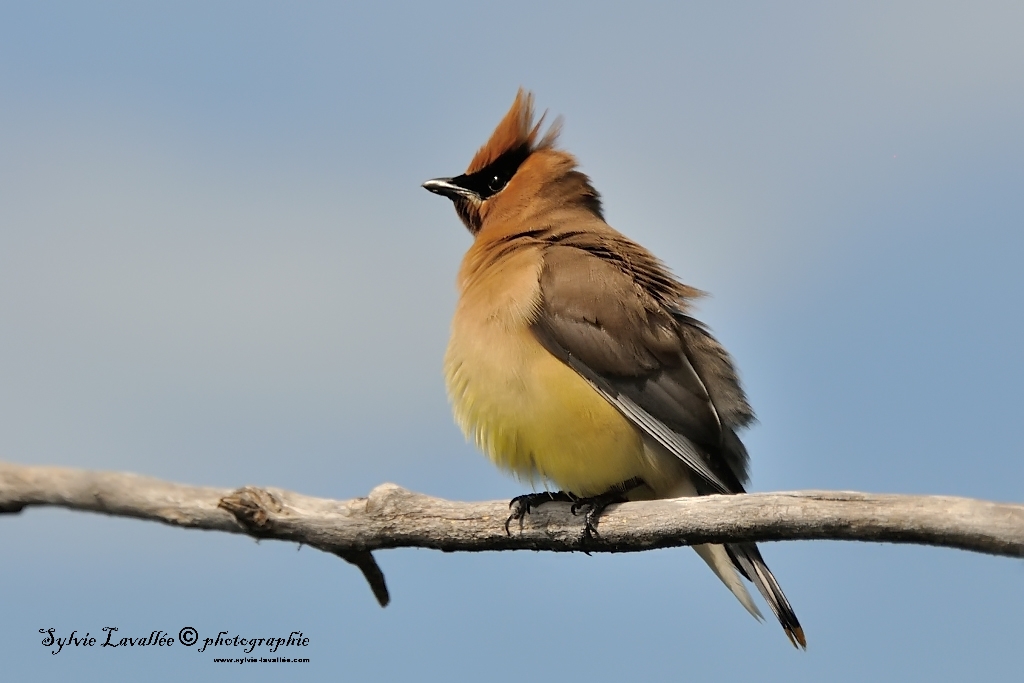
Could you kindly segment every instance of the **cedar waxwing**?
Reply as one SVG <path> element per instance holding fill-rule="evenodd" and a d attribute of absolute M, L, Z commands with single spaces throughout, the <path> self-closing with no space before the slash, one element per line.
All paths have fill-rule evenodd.
<path fill-rule="evenodd" d="M 461 176 L 428 180 L 423 187 L 449 198 L 474 239 L 457 275 L 460 293 L 444 364 L 445 378 L 456 421 L 467 436 L 499 466 L 525 479 L 550 481 L 563 491 L 522 496 L 512 500 L 510 520 L 521 521 L 532 505 L 555 499 L 574 501 L 573 511 L 588 506 L 583 540 L 591 537 L 601 510 L 612 502 L 697 495 L 742 493 L 747 479 L 748 455 L 736 432 L 755 419 L 728 353 L 701 323 L 689 315 L 690 301 L 702 293 L 681 283 L 649 252 L 605 223 L 599 197 L 573 156 L 555 147 L 559 122 L 541 136 L 543 118 L 534 125 L 532 95 L 520 90 L 511 108 Z M 698 553 L 752 615 L 762 617 L 739 576 L 757 586 L 794 645 L 807 646 L 797 617 L 754 543 L 694 546 Z"/>

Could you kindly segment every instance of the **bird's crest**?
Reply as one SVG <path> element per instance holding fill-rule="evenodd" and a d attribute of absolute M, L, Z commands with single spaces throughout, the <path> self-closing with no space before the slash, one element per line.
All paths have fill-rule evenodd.
<path fill-rule="evenodd" d="M 546 113 L 534 124 L 533 94 L 520 87 L 510 109 L 498 125 L 485 145 L 479 149 L 466 170 L 466 175 L 479 171 L 495 161 L 503 154 L 519 148 L 525 148 L 527 154 L 540 149 L 552 148 L 556 142 L 561 126 L 561 117 L 557 118 L 538 141 Z"/>

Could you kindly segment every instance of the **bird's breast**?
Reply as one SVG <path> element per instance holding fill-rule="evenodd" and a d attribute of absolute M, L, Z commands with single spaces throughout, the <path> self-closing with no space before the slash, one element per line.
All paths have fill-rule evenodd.
<path fill-rule="evenodd" d="M 466 435 L 499 466 L 529 480 L 545 479 L 577 495 L 597 495 L 635 476 L 644 476 L 651 464 L 644 453 L 641 435 L 579 375 L 544 349 L 530 330 L 541 302 L 539 280 L 543 256 L 540 250 L 523 249 L 462 280 L 462 294 L 456 310 L 445 360 L 446 383 L 456 421 Z"/>

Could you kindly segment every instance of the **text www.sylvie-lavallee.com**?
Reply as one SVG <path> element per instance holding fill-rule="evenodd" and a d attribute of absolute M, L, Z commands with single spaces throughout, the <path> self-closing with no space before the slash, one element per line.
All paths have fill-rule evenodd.
<path fill-rule="evenodd" d="M 299 658 L 277 657 L 272 658 L 258 657 L 240 657 L 238 658 L 214 658 L 213 662 L 236 663 L 242 664 L 247 663 L 306 663 L 310 662 L 310 658 Z"/>

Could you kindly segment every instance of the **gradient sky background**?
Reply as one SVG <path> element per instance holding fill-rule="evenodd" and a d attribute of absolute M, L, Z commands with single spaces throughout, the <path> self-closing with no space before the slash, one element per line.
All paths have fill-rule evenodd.
<path fill-rule="evenodd" d="M 449 415 L 440 371 L 459 260 L 470 241 L 448 202 L 419 188 L 423 179 L 460 173 L 523 86 L 536 91 L 538 106 L 565 117 L 563 140 L 604 195 L 609 222 L 655 251 L 687 282 L 713 293 L 698 311 L 736 357 L 761 422 L 747 434 L 755 490 L 832 489 L 947 494 L 1022 502 L 1024 375 L 1024 4 L 937 3 L 649 4 L 448 3 L 439 1 L 350 8 L 339 4 L 193 3 L 3 3 L 0 7 L 0 458 L 16 462 L 131 471 L 200 485 L 275 485 L 329 498 L 356 497 L 385 481 L 455 500 L 507 499 L 526 490 L 465 444 Z M 807 629 L 809 651 L 794 652 L 775 623 L 754 622 L 690 550 L 678 549 L 622 556 L 396 551 L 378 553 L 394 602 L 381 611 L 355 569 L 330 556 L 292 545 L 51 509 L 0 519 L 0 656 L 8 680 L 235 679 L 582 681 L 610 679 L 808 681 L 1017 679 L 1024 633 L 1024 562 L 941 549 L 819 542 L 768 544 L 765 553 Z M 107 624 L 129 634 L 194 626 L 204 635 L 306 632 L 310 665 L 223 665 L 180 645 L 165 651 L 66 650 L 56 657 L 40 645 L 39 628 L 98 632 Z"/>

